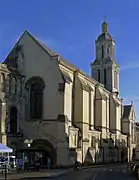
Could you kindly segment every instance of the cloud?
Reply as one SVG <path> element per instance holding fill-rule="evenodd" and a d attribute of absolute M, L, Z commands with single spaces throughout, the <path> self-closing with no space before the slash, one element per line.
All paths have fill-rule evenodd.
<path fill-rule="evenodd" d="M 123 70 L 132 69 L 139 68 L 139 62 L 134 62 L 131 64 L 129 64 L 121 66 L 121 68 L 119 69 Z"/>

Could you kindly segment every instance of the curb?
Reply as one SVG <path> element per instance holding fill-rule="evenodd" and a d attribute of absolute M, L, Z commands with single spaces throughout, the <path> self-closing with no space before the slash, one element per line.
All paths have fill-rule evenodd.
<path fill-rule="evenodd" d="M 21 178 L 18 180 L 33 180 L 31 179 L 35 180 L 36 178 L 36 180 L 40 179 L 41 180 L 49 178 L 53 178 L 61 176 L 67 173 L 72 171 L 74 169 L 71 169 L 64 172 L 62 172 L 52 175 L 47 175 L 44 177 L 31 177 Z M 13 180 L 15 179 L 10 179 Z"/>
<path fill-rule="evenodd" d="M 111 166 L 124 165 L 124 163 L 113 163 L 112 164 L 108 164 L 96 165 L 88 166 L 82 167 L 84 166 L 80 167 L 83 169 L 96 168 L 102 167 Z"/>

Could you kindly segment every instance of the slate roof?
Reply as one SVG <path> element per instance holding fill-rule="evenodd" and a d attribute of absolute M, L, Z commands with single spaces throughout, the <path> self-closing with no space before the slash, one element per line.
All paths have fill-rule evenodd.
<path fill-rule="evenodd" d="M 129 117 L 131 110 L 132 105 L 126 105 L 124 106 L 123 107 L 123 118 L 129 118 Z"/>
<path fill-rule="evenodd" d="M 102 33 L 97 39 L 96 42 L 101 41 L 112 41 L 113 39 L 111 35 L 107 32 L 106 33 Z"/>

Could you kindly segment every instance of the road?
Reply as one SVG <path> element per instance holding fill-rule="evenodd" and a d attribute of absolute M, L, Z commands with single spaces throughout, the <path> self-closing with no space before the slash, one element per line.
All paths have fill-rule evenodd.
<path fill-rule="evenodd" d="M 58 177 L 54 178 L 50 178 L 49 180 L 53 180 L 51 179 L 58 180 L 135 180 L 136 178 L 131 176 L 131 175 L 126 172 L 126 166 L 124 165 L 119 165 L 117 166 L 110 167 L 108 166 L 99 168 L 95 168 L 81 169 L 79 171 L 75 172 L 73 171 Z M 48 180 L 48 178 L 46 179 Z"/>

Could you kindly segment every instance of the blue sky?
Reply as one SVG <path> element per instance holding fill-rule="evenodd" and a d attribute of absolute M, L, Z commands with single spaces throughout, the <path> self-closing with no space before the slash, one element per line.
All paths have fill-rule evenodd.
<path fill-rule="evenodd" d="M 90 62 L 95 59 L 95 52 L 94 43 L 101 30 L 100 26 L 103 20 L 106 15 L 109 26 L 109 30 L 116 42 L 116 54 L 115 58 L 117 62 L 121 67 L 120 76 L 120 92 L 121 98 L 125 98 L 124 103 L 129 103 L 133 100 L 137 117 L 139 120 L 139 81 L 138 83 L 139 75 L 139 13 L 138 9 L 139 5 L 139 0 L 118 0 L 114 1 L 110 0 L 60 0 L 23 0 L 25 1 L 14 0 L 10 1 L 8 0 L 1 1 L 0 10 L 0 59 L 2 62 L 12 47 L 25 29 L 29 30 L 34 35 L 47 45 L 86 72 L 90 74 Z"/>

